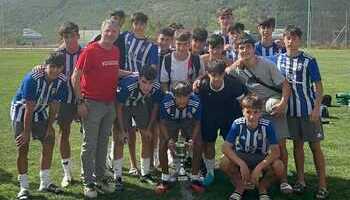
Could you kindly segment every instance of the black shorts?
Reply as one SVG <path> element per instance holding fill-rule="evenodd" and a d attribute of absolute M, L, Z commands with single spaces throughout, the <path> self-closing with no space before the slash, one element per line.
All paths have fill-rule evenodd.
<path fill-rule="evenodd" d="M 236 152 L 237 156 L 244 161 L 250 170 L 254 170 L 257 165 L 265 159 L 266 155 L 260 154 L 256 154 L 240 152 Z"/>
<path fill-rule="evenodd" d="M 221 118 L 217 118 L 211 117 L 213 118 L 202 119 L 201 124 L 201 128 L 202 138 L 203 142 L 209 143 L 213 143 L 216 141 L 218 134 L 219 129 L 220 131 L 219 135 L 220 134 L 223 137 L 224 141 L 229 131 L 232 124 L 233 120 L 229 120 Z"/>

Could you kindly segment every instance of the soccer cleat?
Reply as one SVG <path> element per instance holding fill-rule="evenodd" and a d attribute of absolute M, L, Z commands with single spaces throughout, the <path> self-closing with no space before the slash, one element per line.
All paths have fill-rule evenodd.
<path fill-rule="evenodd" d="M 214 179 L 214 175 L 210 173 L 207 173 L 207 174 L 203 181 L 203 185 L 206 187 L 207 187 L 213 183 Z"/>
<path fill-rule="evenodd" d="M 72 179 L 71 177 L 65 176 L 64 176 L 61 182 L 61 187 L 63 187 L 64 188 L 69 186 L 72 185 L 73 180 Z"/>
<path fill-rule="evenodd" d="M 28 200 L 30 199 L 30 195 L 29 190 L 25 189 L 21 189 L 17 195 L 16 199 L 21 200 Z"/>
<path fill-rule="evenodd" d="M 123 191 L 124 189 L 123 180 L 122 182 L 122 177 L 117 177 L 115 180 L 115 191 L 119 192 L 117 191 Z"/>
<path fill-rule="evenodd" d="M 112 181 L 108 178 L 103 179 L 105 180 L 99 181 L 97 182 L 95 186 L 96 186 L 95 188 L 98 193 L 104 194 L 111 193 L 115 191 L 114 183 L 112 179 Z"/>
<path fill-rule="evenodd" d="M 40 184 L 40 186 L 38 190 L 38 191 L 43 192 L 48 192 L 56 194 L 60 194 L 64 192 L 63 189 L 52 183 L 51 183 L 47 185 Z"/>
<path fill-rule="evenodd" d="M 151 175 L 152 174 L 146 174 L 148 175 L 141 176 L 140 181 L 144 183 L 147 183 L 151 185 L 155 185 L 156 183 L 154 179 Z"/>
<path fill-rule="evenodd" d="M 87 198 L 97 198 L 97 192 L 95 188 L 95 184 L 92 183 L 87 185 L 84 188 L 84 197 Z"/>
<path fill-rule="evenodd" d="M 203 185 L 199 180 L 192 180 L 191 183 L 191 187 L 192 191 L 199 193 L 201 193 L 205 191 L 205 187 Z"/>

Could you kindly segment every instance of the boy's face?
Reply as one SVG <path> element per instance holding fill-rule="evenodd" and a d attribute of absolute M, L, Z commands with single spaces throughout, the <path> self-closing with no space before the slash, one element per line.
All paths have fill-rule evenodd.
<path fill-rule="evenodd" d="M 285 34 L 283 37 L 283 41 L 286 48 L 286 49 L 291 50 L 295 50 L 296 52 L 299 48 L 301 43 L 301 38 L 295 34 Z"/>
<path fill-rule="evenodd" d="M 252 58 L 255 54 L 255 47 L 253 47 L 253 45 L 249 43 L 242 43 L 244 44 L 239 44 L 238 49 L 240 58 L 244 59 L 248 59 Z"/>
<path fill-rule="evenodd" d="M 101 40 L 103 40 L 105 42 L 113 44 L 116 39 L 118 38 L 119 34 L 119 28 L 116 27 L 112 25 L 108 25 L 108 24 L 104 26 L 102 32 L 101 36 Z"/>
<path fill-rule="evenodd" d="M 148 95 L 150 92 L 152 88 L 153 82 L 154 81 L 148 80 L 144 77 L 141 77 L 139 80 L 139 87 L 141 91 L 144 95 Z"/>
<path fill-rule="evenodd" d="M 180 109 L 183 109 L 187 107 L 189 99 L 189 96 L 176 96 L 175 99 L 176 106 Z"/>
<path fill-rule="evenodd" d="M 239 41 L 240 36 L 241 38 L 241 34 L 237 32 L 230 32 L 229 33 L 228 32 L 229 38 L 232 43 L 233 44 L 237 44 Z"/>
<path fill-rule="evenodd" d="M 248 125 L 251 125 L 256 126 L 261 116 L 261 110 L 257 109 L 249 108 L 243 108 L 243 115 L 247 121 Z"/>
<path fill-rule="evenodd" d="M 134 21 L 132 24 L 133 32 L 140 35 L 144 35 L 145 33 L 146 28 L 147 24 L 144 22 L 138 21 Z"/>
<path fill-rule="evenodd" d="M 219 24 L 221 28 L 226 28 L 233 23 L 233 16 L 228 14 L 226 15 L 222 15 L 217 18 L 219 19 L 217 19 Z"/>
<path fill-rule="evenodd" d="M 210 55 L 211 55 L 213 59 L 221 59 L 223 54 L 224 48 L 224 47 L 225 46 L 221 45 L 215 47 L 211 47 L 213 46 L 211 45 L 210 44 L 208 50 Z"/>
<path fill-rule="evenodd" d="M 225 73 L 220 74 L 218 73 L 208 73 L 209 79 L 210 79 L 210 83 L 214 89 L 218 89 L 221 88 L 224 81 L 224 77 Z"/>
<path fill-rule="evenodd" d="M 192 39 L 191 44 L 191 50 L 196 53 L 196 52 L 200 52 L 204 50 L 206 43 L 205 41 L 201 41 Z"/>
<path fill-rule="evenodd" d="M 190 42 L 188 41 L 182 42 L 184 41 L 176 41 L 175 43 L 175 47 L 178 54 L 181 55 L 187 55 L 188 52 L 190 48 Z"/>
<path fill-rule="evenodd" d="M 73 32 L 69 33 L 64 33 L 62 36 L 63 41 L 65 46 L 69 49 L 70 48 L 74 48 L 78 46 L 78 41 L 80 37 L 79 33 Z"/>
<path fill-rule="evenodd" d="M 54 64 L 47 64 L 45 68 L 45 71 L 47 75 L 47 77 L 49 80 L 53 80 L 57 78 L 59 74 L 63 71 L 64 66 L 62 65 L 63 66 L 58 66 Z"/>
<path fill-rule="evenodd" d="M 271 40 L 272 38 L 273 27 L 271 26 L 263 25 L 259 25 L 258 28 L 259 33 L 261 37 L 261 39 L 267 40 Z"/>
<path fill-rule="evenodd" d="M 170 48 L 173 43 L 173 37 L 164 35 L 165 34 L 160 34 L 158 37 L 158 43 L 161 49 L 170 49 Z"/>

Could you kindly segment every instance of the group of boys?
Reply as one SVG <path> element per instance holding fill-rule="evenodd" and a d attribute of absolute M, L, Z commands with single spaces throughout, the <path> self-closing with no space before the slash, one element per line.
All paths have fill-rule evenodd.
<path fill-rule="evenodd" d="M 57 119 L 60 135 L 60 150 L 64 175 L 61 184 L 64 188 L 72 184 L 72 165 L 69 138 L 72 120 L 77 119 L 82 123 L 81 172 L 85 198 L 96 198 L 98 194 L 123 190 L 122 170 L 124 144 L 129 144 L 130 166 L 129 174 L 139 176 L 142 182 L 153 184 L 157 193 L 167 192 L 171 187 L 172 177 L 177 175 L 169 173 L 169 160 L 175 160 L 172 148 L 180 130 L 190 144 L 192 151 L 191 189 L 196 192 L 202 192 L 215 181 L 215 144 L 219 132 L 225 141 L 222 147 L 223 156 L 219 167 L 230 177 L 235 189 L 228 199 L 239 200 L 247 188 L 256 187 L 259 192 L 259 199 L 270 199 L 268 191 L 271 184 L 278 180 L 282 193 L 303 192 L 306 188 L 304 173 L 304 140 L 310 143 L 319 180 L 319 188 L 316 194 L 316 199 L 325 199 L 328 195 L 326 183 L 325 164 L 320 142 L 324 137 L 320 123 L 320 105 L 322 98 L 322 85 L 320 73 L 315 59 L 299 49 L 301 44 L 302 32 L 298 27 L 291 25 L 286 27 L 282 40 L 283 46 L 273 41 L 274 18 L 266 18 L 258 22 L 257 26 L 261 39 L 257 42 L 245 32 L 243 24 L 233 22 L 232 8 L 219 8 L 217 15 L 220 31 L 211 35 L 203 28 L 195 28 L 191 32 L 176 24 L 160 29 L 156 43 L 145 36 L 148 18 L 144 13 L 138 12 L 131 16 L 131 31 L 119 32 L 126 18 L 123 11 L 113 11 L 102 24 L 100 33 L 84 49 L 79 46 L 79 28 L 75 23 L 66 22 L 58 30 L 63 42 L 57 51 L 51 54 L 42 66 L 37 66 L 25 76 L 11 104 L 11 116 L 18 151 L 17 164 L 20 187 L 17 199 L 30 199 L 28 177 L 28 154 L 30 137 L 42 141 L 42 151 L 39 190 L 57 193 L 64 191 L 51 181 L 49 173 L 55 139 L 54 123 Z M 288 183 L 287 175 L 288 155 L 286 148 L 286 138 L 293 139 L 297 180 L 293 187 Z M 112 131 L 111 159 L 114 176 L 111 183 L 106 165 L 108 141 Z M 136 160 L 136 131 L 141 135 L 141 162 L 139 171 Z M 152 168 L 161 168 L 160 180 L 157 184 L 152 175 Z M 205 163 L 205 175 L 201 176 L 201 160 Z"/>

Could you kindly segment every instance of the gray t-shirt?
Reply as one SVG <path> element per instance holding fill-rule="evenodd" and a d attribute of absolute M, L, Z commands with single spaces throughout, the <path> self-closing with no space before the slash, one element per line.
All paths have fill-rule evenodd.
<path fill-rule="evenodd" d="M 282 83 L 285 79 L 281 74 L 274 63 L 260 56 L 257 56 L 257 65 L 249 68 L 249 72 L 247 69 L 242 69 L 236 68 L 235 70 L 231 71 L 231 75 L 235 76 L 241 80 L 245 84 L 249 91 L 255 93 L 258 97 L 263 99 L 265 102 L 269 97 L 281 95 L 279 93 L 255 81 L 251 74 L 252 73 L 263 82 L 268 85 L 280 88 Z"/>

